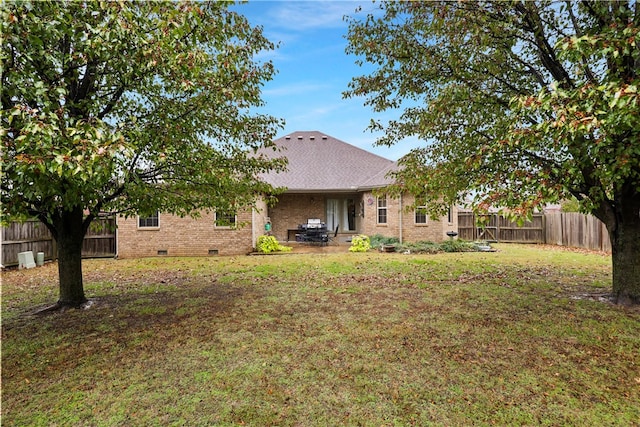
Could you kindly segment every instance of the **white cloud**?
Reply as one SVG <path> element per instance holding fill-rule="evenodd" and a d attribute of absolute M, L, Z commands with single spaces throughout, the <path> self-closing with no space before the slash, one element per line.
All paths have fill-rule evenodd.
<path fill-rule="evenodd" d="M 265 96 L 287 96 L 291 95 L 302 96 L 306 95 L 310 93 L 322 91 L 327 90 L 330 86 L 325 84 L 312 82 L 311 83 L 301 82 L 296 83 L 288 84 L 272 88 L 264 89 L 262 94 Z"/>
<path fill-rule="evenodd" d="M 396 160 L 412 148 L 423 145 L 413 137 L 399 142 L 392 147 L 376 147 L 373 142 L 381 135 L 366 130 L 372 117 L 386 121 L 397 117 L 401 111 L 376 113 L 364 104 L 366 98 L 358 97 L 343 99 L 342 95 L 353 76 L 367 74 L 369 67 L 359 67 L 354 64 L 354 58 L 347 56 L 344 51 L 348 24 L 343 20 L 344 16 L 362 16 L 367 13 L 375 13 L 378 6 L 369 0 L 349 1 L 262 1 L 250 0 L 249 3 L 234 5 L 237 11 L 246 15 L 252 25 L 263 25 L 266 38 L 281 45 L 275 51 L 261 52 L 256 59 L 261 61 L 272 60 L 278 72 L 272 81 L 266 82 L 261 93 L 266 104 L 260 111 L 287 120 L 280 136 L 299 130 L 317 130 L 392 160 Z M 356 10 L 362 4 L 363 14 L 356 14 Z"/>
<path fill-rule="evenodd" d="M 336 106 L 326 106 L 322 107 L 316 107 L 307 109 L 302 111 L 291 119 L 292 122 L 306 122 L 310 121 L 317 122 L 322 122 L 324 118 L 331 115 L 337 108 Z"/>
<path fill-rule="evenodd" d="M 292 32 L 298 32 L 315 29 L 347 27 L 343 19 L 345 15 L 353 15 L 360 2 L 340 1 L 288 1 L 283 2 L 272 3 L 273 7 L 268 12 L 269 17 L 273 24 L 286 29 Z"/>

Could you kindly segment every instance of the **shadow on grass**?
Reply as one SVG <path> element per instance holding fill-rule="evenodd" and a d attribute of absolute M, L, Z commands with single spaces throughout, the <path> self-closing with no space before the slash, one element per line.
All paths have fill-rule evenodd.
<path fill-rule="evenodd" d="M 603 293 L 610 274 L 609 265 L 593 257 L 560 262 L 558 256 L 546 260 L 546 253 L 525 248 L 514 255 L 403 256 L 399 255 L 286 257 L 254 259 L 181 260 L 140 271 L 125 263 L 94 263 L 87 273 L 87 291 L 94 303 L 87 311 L 75 310 L 36 317 L 24 312 L 3 322 L 3 401 L 7 425 L 240 425 L 555 425 L 627 425 L 639 416 L 637 387 L 638 313 L 590 299 L 572 299 L 573 295 Z M 12 307 L 23 310 L 47 299 L 47 293 L 23 286 L 10 292 Z M 37 293 L 32 299 L 23 299 L 30 291 Z M 13 286 L 23 278 L 14 275 Z"/>
<path fill-rule="evenodd" d="M 163 283 L 144 282 L 137 285 L 130 283 L 126 285 L 127 290 L 123 291 L 122 287 L 109 282 L 103 282 L 86 286 L 93 296 L 83 308 L 48 312 L 39 312 L 31 308 L 3 321 L 2 326 L 3 336 L 6 341 L 31 339 L 42 336 L 63 337 L 71 346 L 82 343 L 86 343 L 98 336 L 108 337 L 108 341 L 117 344 L 135 341 L 137 335 L 158 334 L 168 339 L 168 334 L 179 338 L 182 325 L 204 324 L 229 316 L 238 303 L 248 298 L 260 298 L 256 289 L 244 286 L 235 286 L 219 283 L 214 279 L 207 283 L 200 283 L 194 288 L 192 279 L 174 277 L 174 279 Z M 135 290 L 130 288 L 136 286 L 140 288 Z M 156 345 L 163 345 L 159 340 Z M 202 335 L 206 335 L 205 328 Z"/>

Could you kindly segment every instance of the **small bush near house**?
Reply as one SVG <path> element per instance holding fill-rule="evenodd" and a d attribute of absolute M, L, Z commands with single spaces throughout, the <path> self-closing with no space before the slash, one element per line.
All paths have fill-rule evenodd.
<path fill-rule="evenodd" d="M 409 251 L 413 253 L 421 253 L 434 254 L 444 252 L 472 252 L 480 250 L 477 243 L 458 239 L 453 240 L 447 240 L 440 243 L 436 243 L 429 241 L 424 241 L 412 243 L 406 243 L 396 249 L 399 251 Z"/>
<path fill-rule="evenodd" d="M 452 240 L 447 240 L 440 243 L 440 247 L 442 251 L 447 252 L 470 252 L 479 250 L 477 245 L 473 242 L 463 240 L 455 239 L 457 240 L 450 239 Z"/>
<path fill-rule="evenodd" d="M 370 244 L 372 248 L 379 248 L 384 245 L 398 245 L 399 243 L 399 239 L 395 237 L 386 237 L 382 235 L 378 234 L 376 234 L 370 237 Z"/>
<path fill-rule="evenodd" d="M 349 249 L 350 252 L 367 252 L 371 248 L 370 239 L 367 235 L 358 235 L 353 237 L 351 245 Z"/>
<path fill-rule="evenodd" d="M 257 251 L 262 253 L 283 252 L 290 252 L 292 249 L 292 247 L 285 246 L 280 244 L 274 236 L 263 235 L 258 238 L 256 246 Z"/>
<path fill-rule="evenodd" d="M 438 243 L 430 241 L 423 241 L 399 244 L 399 238 L 391 237 L 386 237 L 377 233 L 369 238 L 365 235 L 354 236 L 349 252 L 365 252 L 372 248 L 380 251 L 384 246 L 391 245 L 395 245 L 395 252 L 404 252 L 430 254 L 435 254 L 445 252 L 449 253 L 456 252 L 472 252 L 480 250 L 478 243 L 458 239 L 452 240 L 448 240 Z"/>
<path fill-rule="evenodd" d="M 442 252 L 439 244 L 429 241 L 422 241 L 418 242 L 410 243 L 403 244 L 400 250 L 405 251 L 409 251 L 413 253 L 419 253 L 434 254 Z"/>

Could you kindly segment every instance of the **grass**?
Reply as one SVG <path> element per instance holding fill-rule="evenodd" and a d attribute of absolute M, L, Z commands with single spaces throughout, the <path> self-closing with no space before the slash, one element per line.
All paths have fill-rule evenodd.
<path fill-rule="evenodd" d="M 608 292 L 611 274 L 609 258 L 598 254 L 519 245 L 497 245 L 499 252 L 426 255 L 350 253 L 265 257 L 161 258 L 134 260 L 85 260 L 85 290 L 95 303 L 88 309 L 34 316 L 34 309 L 56 301 L 56 266 L 3 273 L 2 332 L 2 424 L 6 426 L 121 425 L 255 426 L 556 425 L 638 425 L 640 418 L 640 310 L 613 306 L 602 297 Z"/>

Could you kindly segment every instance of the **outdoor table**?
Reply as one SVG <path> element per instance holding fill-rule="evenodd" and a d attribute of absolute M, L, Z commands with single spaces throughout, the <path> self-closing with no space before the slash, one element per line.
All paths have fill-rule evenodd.
<path fill-rule="evenodd" d="M 328 242 L 328 237 L 327 228 L 325 223 L 309 223 L 305 224 L 300 224 L 298 227 L 298 232 L 295 239 L 303 242 L 314 243 L 320 243 L 324 244 Z"/>

